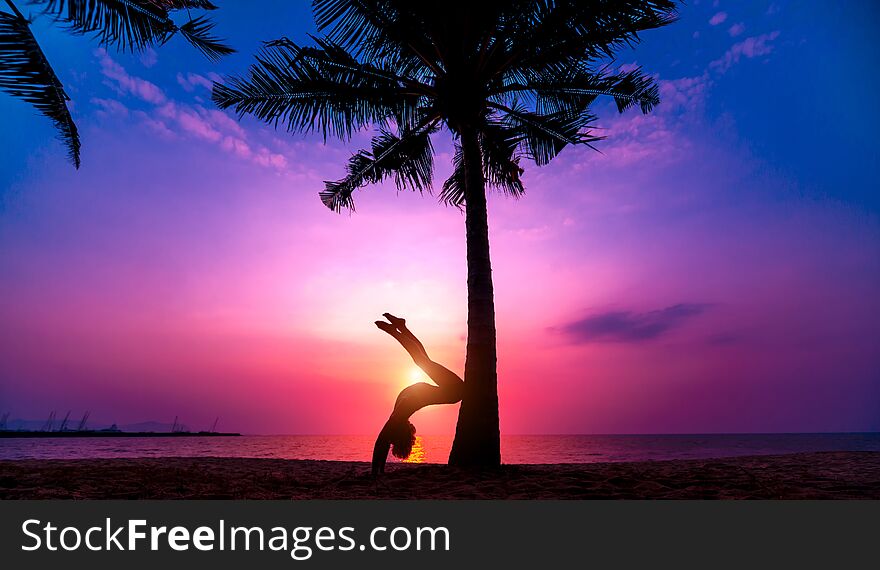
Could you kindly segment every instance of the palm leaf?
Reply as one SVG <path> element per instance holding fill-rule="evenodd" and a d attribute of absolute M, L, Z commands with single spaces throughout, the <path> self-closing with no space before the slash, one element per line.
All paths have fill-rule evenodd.
<path fill-rule="evenodd" d="M 174 35 L 179 32 L 204 55 L 213 61 L 235 51 L 211 33 L 214 24 L 202 16 L 190 19 L 180 27 L 171 18 L 168 12 L 194 9 L 213 10 L 217 8 L 214 4 L 205 0 L 33 0 L 33 4 L 44 4 L 44 12 L 53 16 L 71 31 L 78 34 L 93 34 L 101 45 L 113 47 L 123 51 L 139 51 L 151 46 L 164 44 Z"/>
<path fill-rule="evenodd" d="M 176 31 L 176 26 L 160 3 L 147 1 L 139 2 L 128 0 L 36 0 L 36 4 L 45 4 L 44 12 L 53 16 L 71 31 L 78 34 L 93 34 L 101 45 L 112 47 L 125 51 L 139 51 L 151 46 L 165 43 Z"/>
<path fill-rule="evenodd" d="M 490 122 L 485 125 L 480 134 L 480 142 L 483 160 L 484 176 L 488 185 L 497 189 L 508 196 L 517 197 L 521 196 L 525 191 L 521 178 L 524 169 L 520 166 L 519 148 L 523 137 L 518 133 L 505 127 L 501 122 Z"/>
<path fill-rule="evenodd" d="M 503 113 L 503 122 L 507 128 L 520 137 L 522 150 L 539 166 L 546 165 L 568 145 L 584 144 L 589 145 L 603 138 L 591 135 L 587 129 L 596 118 L 587 112 L 573 113 L 563 112 L 543 114 L 527 110 L 521 106 L 509 107 L 497 104 L 490 105 Z"/>
<path fill-rule="evenodd" d="M 401 132 L 399 136 L 384 130 L 372 140 L 371 150 L 361 150 L 351 157 L 347 166 L 347 175 L 342 180 L 325 182 L 325 190 L 320 193 L 321 200 L 329 208 L 338 212 L 343 208 L 354 210 L 353 193 L 357 188 L 393 177 L 398 190 L 409 188 L 420 191 L 430 189 L 433 177 L 433 149 L 430 136 L 434 129 L 432 124 L 420 129 Z"/>
<path fill-rule="evenodd" d="M 312 0 L 318 30 L 326 34 L 331 39 L 368 61 L 393 62 L 400 70 L 421 78 L 441 73 L 443 65 L 438 59 L 438 54 L 430 33 L 432 29 L 428 20 L 436 20 L 434 9 L 429 4 L 425 15 L 426 3 L 413 2 L 409 0 Z"/>
<path fill-rule="evenodd" d="M 640 42 L 640 32 L 668 25 L 676 20 L 676 0 L 593 0 L 589 2 L 578 0 L 558 0 L 554 2 L 520 2 L 510 8 L 522 12 L 510 29 L 502 32 L 507 41 L 503 44 L 507 49 L 497 50 L 494 59 L 496 73 L 516 76 L 518 80 L 530 81 L 538 79 L 548 71 L 563 71 L 575 64 L 614 56 L 615 52 L 624 47 L 631 47 Z"/>
<path fill-rule="evenodd" d="M 80 163 L 80 142 L 77 128 L 71 117 L 67 104 L 69 99 L 62 85 L 30 30 L 29 23 L 19 14 L 8 14 L 0 11 L 0 88 L 13 96 L 25 101 L 51 120 L 67 150 L 68 157 L 78 170 Z"/>
<path fill-rule="evenodd" d="M 597 97 L 604 96 L 612 97 L 617 105 L 618 111 L 622 112 L 635 105 L 639 106 L 643 113 L 649 113 L 659 102 L 659 89 L 654 79 L 643 74 L 640 68 L 621 73 L 609 73 L 604 69 L 597 73 L 579 69 L 567 70 L 561 77 L 548 74 L 541 80 L 524 84 L 511 84 L 495 91 L 498 100 L 509 100 L 513 97 L 519 96 L 534 97 L 536 110 L 540 113 L 578 113 L 586 110 Z"/>
<path fill-rule="evenodd" d="M 191 9 L 214 10 L 219 8 L 208 0 L 146 0 L 146 2 L 162 9 L 170 11 L 176 10 Z"/>
<path fill-rule="evenodd" d="M 276 126 L 282 123 L 289 131 L 310 132 L 318 129 L 325 137 L 334 136 L 346 139 L 355 131 L 371 124 L 385 124 L 392 118 L 412 118 L 417 111 L 420 95 L 403 91 L 397 83 L 370 72 L 371 68 L 365 64 L 358 73 L 352 73 L 352 58 L 348 54 L 326 51 L 320 52 L 315 48 L 305 49 L 287 40 L 269 42 L 251 67 L 247 76 L 226 78 L 225 83 L 215 83 L 211 99 L 221 108 L 233 108 L 239 115 L 250 114 L 263 121 Z M 339 66 L 328 63 L 337 61 Z"/>
<path fill-rule="evenodd" d="M 199 16 L 180 26 L 179 31 L 193 46 L 209 59 L 216 62 L 220 60 L 222 56 L 228 55 L 236 51 L 227 45 L 219 38 L 211 33 L 215 25 L 212 21 L 203 16 Z"/>
<path fill-rule="evenodd" d="M 486 186 L 516 197 L 523 193 L 521 158 L 526 157 L 544 166 L 569 145 L 590 144 L 603 138 L 591 134 L 595 117 L 588 108 L 600 95 L 613 98 L 620 112 L 637 105 L 647 113 L 660 101 L 656 81 L 638 70 L 621 73 L 596 68 L 601 59 L 612 58 L 618 49 L 638 43 L 642 32 L 668 24 L 675 19 L 677 0 L 485 0 L 444 5 L 408 0 L 313 0 L 316 23 L 324 37 L 313 37 L 315 47 L 300 46 L 285 38 L 268 43 L 247 76 L 230 78 L 214 86 L 213 99 L 218 105 L 297 132 L 318 131 L 345 139 L 360 128 L 379 127 L 371 148 L 352 155 L 343 179 L 326 183 L 321 198 L 331 209 L 351 208 L 354 189 L 394 176 L 398 187 L 427 188 L 431 178 L 425 156 L 431 141 L 422 130 L 427 123 L 444 125 L 459 137 L 466 127 L 476 131 Z M 460 206 L 465 200 L 462 156 L 457 148 L 453 174 L 444 184 L 440 200 Z"/>
<path fill-rule="evenodd" d="M 480 133 L 479 140 L 483 166 L 483 174 L 487 187 L 499 190 L 504 194 L 516 198 L 520 197 L 525 191 L 521 178 L 524 169 L 520 166 L 520 156 L 518 151 L 522 138 L 499 122 L 488 122 Z M 444 183 L 440 196 L 441 203 L 460 207 L 465 201 L 465 178 L 462 148 L 456 144 L 453 160 L 453 173 Z"/>

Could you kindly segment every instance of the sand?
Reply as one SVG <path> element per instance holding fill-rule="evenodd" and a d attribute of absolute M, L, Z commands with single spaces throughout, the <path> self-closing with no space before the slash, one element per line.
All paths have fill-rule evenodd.
<path fill-rule="evenodd" d="M 507 465 L 497 470 L 485 472 L 463 470 L 441 465 L 392 464 L 380 480 L 371 479 L 367 463 L 323 461 L 221 458 L 100 459 L 0 461 L 0 498 L 5 499 L 852 499 L 869 498 L 880 499 L 880 452 L 824 452 L 698 460 L 550 465 Z"/>

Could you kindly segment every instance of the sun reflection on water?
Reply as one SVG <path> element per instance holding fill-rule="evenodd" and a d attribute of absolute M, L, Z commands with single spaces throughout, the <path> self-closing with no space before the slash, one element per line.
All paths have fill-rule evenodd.
<path fill-rule="evenodd" d="M 422 437 L 417 435 L 410 454 L 408 458 L 402 460 L 402 462 L 409 463 L 424 463 L 426 460 L 425 450 L 423 444 Z"/>

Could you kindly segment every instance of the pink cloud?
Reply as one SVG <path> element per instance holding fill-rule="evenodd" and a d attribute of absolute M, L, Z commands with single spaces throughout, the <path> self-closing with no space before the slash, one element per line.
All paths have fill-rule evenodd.
<path fill-rule="evenodd" d="M 582 165 L 573 164 L 571 168 L 578 170 L 584 165 L 614 168 L 624 168 L 649 160 L 658 165 L 668 165 L 689 157 L 693 146 L 681 128 L 685 122 L 697 120 L 701 117 L 707 95 L 712 83 L 709 74 L 705 72 L 697 76 L 658 81 L 661 103 L 649 116 L 634 112 L 602 119 L 601 125 L 605 130 L 601 132 L 608 138 L 598 145 L 602 153 L 588 152 L 582 156 Z"/>
<path fill-rule="evenodd" d="M 726 20 L 728 16 L 726 12 L 720 11 L 715 14 L 710 18 L 709 23 L 710 25 L 715 26 L 721 24 Z"/>
<path fill-rule="evenodd" d="M 260 166 L 283 170 L 287 165 L 286 157 L 261 146 L 255 150 L 247 140 L 247 134 L 241 126 L 227 115 L 217 110 L 209 110 L 199 106 L 188 106 L 177 103 L 169 103 L 157 109 L 156 112 L 160 117 L 174 121 L 182 131 L 199 139 L 218 144 L 220 148 L 240 158 L 249 160 Z"/>
<path fill-rule="evenodd" d="M 694 110 L 702 107 L 708 90 L 712 83 L 705 72 L 702 76 L 686 77 L 670 80 L 663 80 L 659 81 L 661 105 L 657 110 L 664 113 Z"/>
<path fill-rule="evenodd" d="M 729 35 L 732 37 L 737 37 L 745 31 L 745 26 L 741 21 L 731 26 L 728 30 Z"/>
<path fill-rule="evenodd" d="M 148 81 L 131 75 L 108 55 L 104 49 L 98 49 L 95 53 L 99 58 L 102 74 L 110 80 L 108 84 L 121 94 L 129 94 L 155 106 L 151 112 L 139 111 L 135 113 L 140 122 L 151 131 L 166 139 L 175 138 L 179 135 L 189 136 L 217 145 L 226 152 L 264 167 L 283 171 L 288 165 L 284 156 L 263 146 L 254 147 L 248 140 L 248 134 L 237 121 L 221 111 L 169 99 L 159 87 Z M 179 73 L 176 80 L 186 91 L 191 92 L 197 87 L 212 88 L 212 81 L 220 77 L 212 73 L 208 77 L 192 73 L 183 74 Z M 120 101 L 104 99 L 92 99 L 93 103 L 100 107 L 100 113 L 122 115 L 129 111 Z"/>
<path fill-rule="evenodd" d="M 199 108 L 201 112 L 205 114 L 215 126 L 243 138 L 247 136 L 245 131 L 237 121 L 221 111 L 214 109 L 208 110 L 201 108 Z"/>
<path fill-rule="evenodd" d="M 219 75 L 210 72 L 209 77 L 194 73 L 178 73 L 176 77 L 178 83 L 185 91 L 190 92 L 194 91 L 196 87 L 202 87 L 210 91 L 213 87 L 213 81 L 217 81 L 220 79 Z"/>
<path fill-rule="evenodd" d="M 99 113 L 107 116 L 111 115 L 122 116 L 128 116 L 128 108 L 119 101 L 112 99 L 92 98 L 91 102 L 99 107 Z"/>
<path fill-rule="evenodd" d="M 202 117 L 194 113 L 187 110 L 180 110 L 177 115 L 177 121 L 184 130 L 200 138 L 213 142 L 219 141 L 222 137 L 221 133 Z"/>
<path fill-rule="evenodd" d="M 151 117 L 146 113 L 142 111 L 135 111 L 134 115 L 139 118 L 142 125 L 164 139 L 171 140 L 177 138 L 177 135 L 166 125 L 164 121 Z"/>
<path fill-rule="evenodd" d="M 156 51 L 149 47 L 144 51 L 143 51 L 140 57 L 140 60 L 143 65 L 148 68 L 152 67 L 158 62 L 158 57 Z"/>
<path fill-rule="evenodd" d="M 243 158 L 249 158 L 252 156 L 252 152 L 247 142 L 242 139 L 230 136 L 226 136 L 221 143 L 221 147 L 225 150 L 233 153 Z"/>
<path fill-rule="evenodd" d="M 624 168 L 650 159 L 653 164 L 667 164 L 680 160 L 689 148 L 689 143 L 677 133 L 679 117 L 656 112 L 650 115 L 630 114 L 602 123 L 606 130 L 602 133 L 609 137 L 598 146 L 601 153 L 591 151 L 580 154 L 580 160 L 570 165 L 573 171 L 593 168 L 597 166 L 612 168 Z"/>
<path fill-rule="evenodd" d="M 769 54 L 773 51 L 773 47 L 772 43 L 780 34 L 779 30 L 769 33 L 751 37 L 733 45 L 722 57 L 710 63 L 710 67 L 717 70 L 720 73 L 724 73 L 733 65 L 739 62 L 740 58 L 745 58 L 749 59 Z"/>
<path fill-rule="evenodd" d="M 156 85 L 146 80 L 129 75 L 122 66 L 112 60 L 104 49 L 99 49 L 94 52 L 99 58 L 102 74 L 113 82 L 109 85 L 122 93 L 132 94 L 146 102 L 154 104 L 160 104 L 166 101 L 166 97 L 163 91 Z"/>
<path fill-rule="evenodd" d="M 261 147 L 257 154 L 254 157 L 254 161 L 262 166 L 273 167 L 279 169 L 283 169 L 288 165 L 285 157 L 277 153 L 273 153 L 264 147 Z"/>

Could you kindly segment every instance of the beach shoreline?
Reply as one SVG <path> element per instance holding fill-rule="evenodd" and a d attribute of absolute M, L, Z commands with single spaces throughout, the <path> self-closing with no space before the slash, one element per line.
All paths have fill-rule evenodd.
<path fill-rule="evenodd" d="M 474 471 L 437 464 L 389 464 L 385 475 L 377 481 L 369 476 L 369 464 L 362 462 L 207 457 L 34 460 L 0 460 L 0 499 L 445 499 L 880 499 L 880 452 L 817 452 L 682 460 L 572 464 L 503 465 L 499 470 Z"/>

